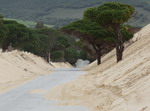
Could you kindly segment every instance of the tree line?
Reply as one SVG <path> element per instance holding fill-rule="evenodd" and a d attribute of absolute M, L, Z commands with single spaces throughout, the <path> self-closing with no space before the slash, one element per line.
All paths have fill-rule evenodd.
<path fill-rule="evenodd" d="M 129 40 L 129 39 L 133 37 L 133 34 L 128 30 L 130 30 L 130 26 L 126 24 L 125 23 L 133 16 L 135 12 L 135 8 L 134 7 L 130 5 L 117 2 L 108 2 L 96 7 L 90 8 L 85 11 L 83 17 L 84 15 L 83 19 L 69 24 L 68 25 L 63 27 L 62 30 L 63 31 L 69 34 L 76 35 L 76 36 L 92 45 L 97 55 L 97 63 L 98 65 L 101 64 L 102 49 L 112 47 L 116 47 L 116 52 L 117 62 L 121 61 L 123 56 L 124 46 L 124 42 Z"/>
<path fill-rule="evenodd" d="M 126 24 L 129 19 L 133 16 L 135 12 L 135 8 L 130 5 L 117 2 L 108 2 L 96 7 L 89 8 L 85 11 L 83 15 L 83 19 L 71 23 L 59 29 L 46 28 L 42 23 L 37 23 L 36 28 L 29 28 L 25 26 L 14 21 L 8 20 L 3 20 L 3 16 L 0 16 L 0 46 L 4 53 L 10 44 L 11 44 L 13 48 L 30 52 L 43 57 L 49 62 L 49 56 L 51 56 L 51 60 L 57 62 L 61 61 L 64 62 L 66 61 L 74 64 L 78 58 L 83 59 L 90 59 L 92 60 L 90 55 L 95 56 L 92 51 L 94 50 L 97 57 L 97 65 L 101 64 L 101 58 L 104 53 L 104 50 L 108 52 L 115 48 L 116 48 L 116 53 L 117 63 L 123 59 L 124 43 L 133 37 L 133 33 L 130 32 L 131 26 Z M 78 37 L 80 39 L 76 39 L 74 36 Z M 70 35 L 63 34 L 65 33 Z M 92 50 L 91 47 L 89 47 L 92 46 Z"/>
<path fill-rule="evenodd" d="M 43 23 L 38 22 L 35 28 L 29 28 L 24 25 L 20 24 L 15 21 L 11 20 L 4 20 L 2 15 L 1 17 L 0 15 L 0 49 L 1 47 L 3 52 L 7 51 L 8 48 L 11 44 L 11 46 L 13 49 L 17 49 L 23 51 L 27 51 L 35 54 L 42 57 L 49 62 L 49 55 L 51 59 L 51 61 L 58 62 L 69 62 L 72 64 L 74 64 L 77 60 L 79 58 L 83 59 L 87 59 L 88 57 L 84 49 L 80 48 L 80 47 L 77 42 L 75 37 L 70 36 L 63 33 L 58 29 L 49 28 L 45 27 Z"/>

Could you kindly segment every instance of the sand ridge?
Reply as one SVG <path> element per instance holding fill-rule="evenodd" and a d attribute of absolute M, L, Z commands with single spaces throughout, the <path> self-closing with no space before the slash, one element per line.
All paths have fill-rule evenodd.
<path fill-rule="evenodd" d="M 102 64 L 98 66 L 96 66 L 96 61 L 94 62 L 84 69 L 88 70 L 88 73 L 69 83 L 59 86 L 56 87 L 48 93 L 47 92 L 46 98 L 51 99 L 56 99 L 63 100 L 65 104 L 72 105 L 70 104 L 80 105 L 84 105 L 90 108 L 91 110 L 96 111 L 149 111 L 150 109 L 150 53 L 150 25 L 148 25 L 145 27 L 139 32 L 135 34 L 133 39 L 131 40 L 129 45 L 125 48 L 124 54 L 123 61 L 116 63 L 116 61 L 115 50 L 113 50 L 102 58 Z"/>
<path fill-rule="evenodd" d="M 52 71 L 49 69 L 55 68 L 49 64 L 43 59 L 40 57 L 36 56 L 33 54 L 27 52 L 23 52 L 15 50 L 15 51 L 3 53 L 0 52 L 0 93 L 3 93 L 26 81 L 30 80 L 42 74 L 48 74 Z"/>

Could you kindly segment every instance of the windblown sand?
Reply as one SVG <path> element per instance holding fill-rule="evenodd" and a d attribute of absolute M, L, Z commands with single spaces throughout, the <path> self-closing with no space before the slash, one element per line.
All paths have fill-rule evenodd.
<path fill-rule="evenodd" d="M 14 52 L 10 52 L 2 53 L 0 51 L 0 94 L 5 92 L 21 84 L 38 76 L 42 74 L 48 74 L 52 71 L 50 69 L 54 68 L 40 57 L 34 55 L 30 53 L 17 51 L 12 51 Z"/>
<path fill-rule="evenodd" d="M 150 25 L 144 27 L 140 32 L 136 33 L 129 46 L 127 46 L 124 52 L 124 58 L 122 62 L 116 63 L 116 61 L 115 50 L 111 51 L 110 53 L 103 57 L 102 61 L 103 61 L 101 65 L 97 66 L 96 65 L 96 61 L 91 64 L 87 67 L 84 69 L 88 70 L 88 73 L 69 83 L 56 87 L 49 92 L 46 96 L 48 99 L 61 100 L 62 100 L 64 104 L 69 105 L 73 104 L 78 105 L 83 105 L 88 107 L 93 111 L 150 111 Z"/>

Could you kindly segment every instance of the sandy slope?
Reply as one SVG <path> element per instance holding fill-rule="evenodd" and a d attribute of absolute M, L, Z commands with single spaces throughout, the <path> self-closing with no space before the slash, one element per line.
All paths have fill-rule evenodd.
<path fill-rule="evenodd" d="M 51 65 L 55 67 L 56 68 L 73 68 L 73 67 L 70 63 L 66 62 L 65 63 L 63 62 L 51 62 Z"/>
<path fill-rule="evenodd" d="M 28 80 L 30 80 L 39 75 L 40 74 L 47 74 L 51 72 L 50 69 L 50 68 L 54 68 L 52 66 L 47 63 L 41 58 L 30 53 L 17 51 L 12 51 L 14 52 L 0 53 L 0 93 L 2 93 Z"/>
<path fill-rule="evenodd" d="M 93 110 L 96 111 L 150 111 L 150 55 L 150 25 L 148 25 L 135 35 L 132 41 L 132 42 L 136 42 L 127 47 L 124 53 L 124 60 L 120 62 L 117 65 L 116 61 L 115 50 L 111 51 L 110 53 L 103 57 L 103 63 L 100 65 L 96 67 L 96 62 L 93 63 L 88 67 L 85 68 L 89 70 L 86 75 L 82 76 L 76 80 L 66 84 L 56 87 L 50 92 L 45 96 L 49 99 L 59 99 L 63 100 L 68 104 L 81 104 L 87 106 Z M 61 93 L 54 93 L 56 92 L 60 91 L 59 92 Z"/>

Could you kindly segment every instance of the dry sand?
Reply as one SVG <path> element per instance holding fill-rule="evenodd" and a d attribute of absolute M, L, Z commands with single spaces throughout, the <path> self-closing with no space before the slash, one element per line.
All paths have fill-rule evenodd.
<path fill-rule="evenodd" d="M 70 63 L 66 62 L 65 63 L 63 62 L 51 62 L 51 65 L 55 67 L 56 68 L 73 68 L 73 67 Z"/>
<path fill-rule="evenodd" d="M 54 63 L 49 64 L 43 59 L 42 58 L 35 55 L 31 53 L 25 52 L 17 51 L 2 53 L 0 49 L 0 94 L 4 93 L 5 92 L 10 90 L 11 89 L 16 87 L 17 86 L 27 82 L 27 81 L 31 80 L 40 75 L 50 74 L 50 73 L 53 68 L 68 68 L 73 67 L 68 63 Z"/>
<path fill-rule="evenodd" d="M 30 53 L 17 51 L 12 51 L 14 52 L 10 52 L 2 53 L 0 51 L 0 94 L 5 92 L 21 84 L 38 76 L 42 74 L 48 74 L 52 71 L 50 69 L 54 67 L 52 66 L 45 61 L 40 57 L 34 55 Z"/>
<path fill-rule="evenodd" d="M 134 38 L 130 41 L 130 45 L 128 46 L 124 52 L 124 58 L 122 62 L 116 63 L 116 61 L 115 50 L 111 51 L 110 53 L 103 57 L 102 61 L 103 61 L 101 65 L 97 66 L 96 65 L 96 61 L 84 69 L 88 70 L 88 73 L 73 81 L 69 83 L 53 88 L 46 96 L 48 99 L 57 99 L 65 101 L 63 103 L 67 105 L 75 104 L 78 105 L 84 105 L 90 108 L 91 110 L 96 111 L 150 111 L 150 25 L 149 25 L 145 27 L 141 30 L 141 31 L 135 34 Z"/>

